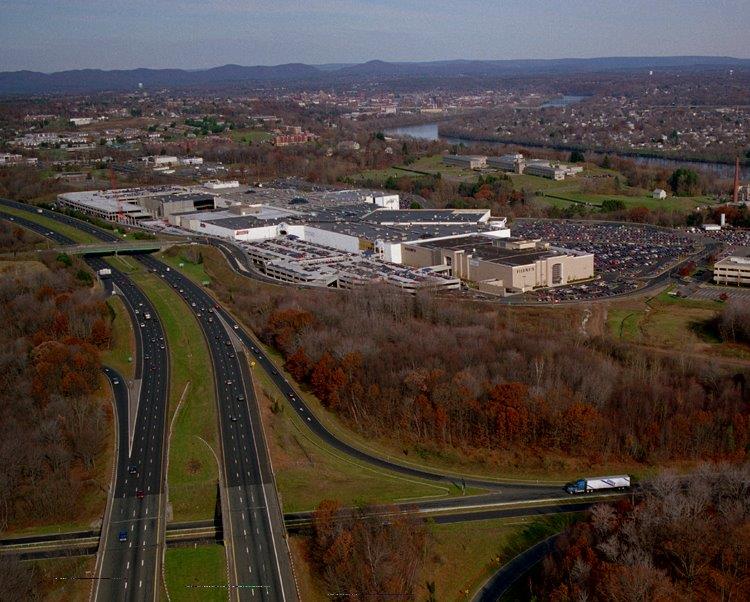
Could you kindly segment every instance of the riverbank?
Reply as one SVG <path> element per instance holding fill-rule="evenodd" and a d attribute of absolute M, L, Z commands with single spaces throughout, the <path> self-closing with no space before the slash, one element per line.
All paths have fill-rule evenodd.
<path fill-rule="evenodd" d="M 464 133 L 460 136 L 454 135 L 447 131 L 441 122 L 432 123 L 398 127 L 384 131 L 385 135 L 400 138 L 411 138 L 432 141 L 440 141 L 454 145 L 483 145 L 505 149 L 509 145 L 560 151 L 568 151 L 579 150 L 602 157 L 606 155 L 632 160 L 641 165 L 671 170 L 682 168 L 688 168 L 713 174 L 717 177 L 731 179 L 734 174 L 734 162 L 708 161 L 700 158 L 671 156 L 653 151 L 621 151 L 610 149 L 587 149 L 572 145 L 551 145 L 522 140 L 493 138 L 471 137 Z M 740 180 L 750 180 L 750 165 L 745 160 L 740 167 Z"/>

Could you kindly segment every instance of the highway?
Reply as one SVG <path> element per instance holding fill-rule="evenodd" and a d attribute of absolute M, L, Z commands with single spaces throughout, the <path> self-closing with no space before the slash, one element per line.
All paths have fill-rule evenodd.
<path fill-rule="evenodd" d="M 131 316 L 139 343 L 136 350 L 136 380 L 140 380 L 140 394 L 133 427 L 124 441 L 120 441 L 120 450 L 112 502 L 106 527 L 103 531 L 97 567 L 97 579 L 93 594 L 93 600 L 152 600 L 158 597 L 164 546 L 166 496 L 165 485 L 167 408 L 168 404 L 169 360 L 163 328 L 154 308 L 144 293 L 119 271 L 112 269 L 111 281 L 121 296 Z M 110 266 L 98 258 L 86 258 L 89 264 L 96 270 Z"/>
<path fill-rule="evenodd" d="M 103 278 L 106 291 L 116 287 L 128 309 L 136 334 L 136 388 L 140 393 L 135 409 L 122 399 L 124 382 L 106 372 L 115 391 L 118 440 L 118 460 L 115 467 L 114 490 L 105 512 L 96 568 L 96 580 L 92 592 L 92 600 L 154 600 L 158 596 L 164 545 L 165 513 L 165 439 L 169 364 L 163 329 L 155 310 L 145 295 L 128 278 L 99 258 L 85 258 L 90 267 L 96 271 L 106 267 L 112 270 L 111 278 Z M 72 240 L 25 218 L 8 215 L 8 219 L 62 244 L 72 244 Z M 46 212 L 49 217 L 78 227 L 78 220 Z M 26 206 L 2 200 L 0 203 L 28 210 Z M 94 234 L 116 237 L 91 226 Z M 128 411 L 120 411 L 124 403 Z"/>
<path fill-rule="evenodd" d="M 219 416 L 222 464 L 222 516 L 229 563 L 230 593 L 232 599 L 240 600 L 258 596 L 264 600 L 296 600 L 297 596 L 285 534 L 282 514 L 273 478 L 253 386 L 239 341 L 232 342 L 224 324 L 212 315 L 214 302 L 205 292 L 190 281 L 152 257 L 145 256 L 138 259 L 149 269 L 158 272 L 172 287 L 182 289 L 182 295 L 196 316 L 206 338 L 213 363 Z M 116 236 L 74 218 L 47 211 L 47 217 L 83 230 L 102 240 L 114 240 Z M 105 536 L 104 553 L 127 567 L 131 566 L 127 559 L 117 557 L 115 550 L 124 548 L 111 545 L 119 536 L 119 524 L 113 520 L 113 532 Z M 153 415 L 161 436 L 161 445 L 156 444 L 156 431 L 149 432 L 145 439 L 152 448 L 149 453 L 164 452 L 164 417 Z M 139 518 L 132 505 L 124 505 L 117 500 L 122 492 L 118 490 L 111 516 Z M 154 354 L 148 359 L 153 370 L 146 370 L 142 390 L 150 391 L 147 380 L 153 371 L 161 373 L 157 366 L 167 366 L 167 357 Z M 136 289 L 127 278 L 113 269 L 113 281 L 123 290 Z M 162 539 L 136 542 L 161 548 L 163 541 L 163 525 L 154 533 Z M 145 585 L 139 570 L 149 565 L 139 562 L 136 578 L 138 590 Z M 88 263 L 97 270 L 105 264 L 102 259 L 87 258 Z M 142 502 L 152 517 L 156 511 L 147 495 Z M 19 203 L 0 201 L 20 209 L 29 210 L 28 206 Z M 110 593 L 113 589 L 100 585 L 97 592 Z M 144 341 L 154 340 L 153 333 L 146 330 Z M 160 566 L 151 566 L 154 575 L 161 575 Z M 103 576 L 107 576 L 107 562 L 103 562 Z M 155 531 L 144 526 L 145 536 Z M 33 222 L 35 231 L 46 230 Z M 66 236 L 56 241 L 68 245 Z M 156 337 L 157 341 L 164 341 L 161 331 Z M 136 443 L 141 426 L 136 425 Z M 163 460 L 157 464 L 160 471 L 164 464 Z M 149 492 L 152 483 L 144 485 Z M 157 315 L 151 308 L 152 319 Z M 135 542 L 127 542 L 130 549 Z"/>
<path fill-rule="evenodd" d="M 302 420 L 314 434 L 333 447 L 351 457 L 378 467 L 412 477 L 451 484 L 459 487 L 464 486 L 488 489 L 501 494 L 507 500 L 544 499 L 560 495 L 560 486 L 519 482 L 499 477 L 495 479 L 477 476 L 444 473 L 383 457 L 354 446 L 341 439 L 327 429 L 310 409 L 294 385 L 283 376 L 251 335 L 221 305 L 216 311 L 231 328 L 237 327 L 235 332 L 242 342 L 255 358 L 258 365 L 263 369 L 285 397 Z M 47 216 L 83 230 L 95 236 L 115 236 L 88 223 L 60 214 L 47 211 Z M 207 239 L 209 243 L 221 249 L 226 255 L 231 267 L 243 275 L 248 275 L 237 267 L 242 266 L 242 254 L 231 245 L 226 245 L 212 239 Z M 206 306 L 213 306 L 216 302 L 208 292 L 172 270 L 173 275 L 182 279 L 181 288 L 190 285 L 198 299 Z M 12 202 L 18 208 L 28 210 L 30 206 Z"/>
<path fill-rule="evenodd" d="M 420 509 L 461 513 L 461 508 L 479 507 L 484 503 L 553 499 L 560 496 L 560 487 L 553 485 L 506 482 L 501 479 L 447 474 L 381 457 L 347 443 L 329 431 L 309 408 L 295 387 L 281 373 L 250 334 L 202 288 L 152 257 L 139 259 L 180 293 L 196 315 L 209 344 L 216 380 L 222 459 L 222 517 L 229 567 L 231 599 L 249 599 L 256 595 L 269 600 L 295 600 L 296 596 L 283 523 L 251 379 L 242 356 L 242 346 L 246 347 L 256 364 L 266 372 L 311 431 L 334 448 L 360 461 L 412 477 L 464 486 L 488 489 L 492 492 L 484 496 L 427 501 L 419 504 Z M 103 240 L 111 240 L 117 237 L 96 227 L 68 216 L 46 212 L 48 217 L 81 229 Z M 150 567 L 141 559 L 141 567 L 147 567 L 152 573 L 138 574 L 138 590 L 144 586 L 141 576 L 150 574 L 154 582 L 151 597 L 157 592 L 155 578 L 162 573 L 156 562 Z M 122 516 L 138 509 L 128 505 L 118 508 Z M 116 593 L 118 589 L 110 584 L 96 589 Z M 163 527 L 144 532 L 144 537 L 164 531 Z M 129 577 L 129 560 L 122 557 Z M 449 521 L 449 517 L 437 516 L 436 520 Z M 105 547 L 105 557 L 111 545 L 110 541 Z M 241 266 L 235 254 L 233 264 Z M 142 520 L 137 513 L 131 518 Z M 19 203 L 18 208 L 29 209 Z"/>
<path fill-rule="evenodd" d="M 74 555 L 90 555 L 95 553 L 99 536 L 97 530 L 76 532 L 28 536 L 12 537 L 0 540 L 0 555 L 11 554 L 24 558 L 63 557 Z M 578 499 L 562 504 L 552 504 L 524 507 L 489 507 L 483 510 L 466 512 L 454 510 L 436 514 L 400 505 L 403 511 L 415 512 L 437 524 L 450 524 L 506 518 L 512 519 L 543 516 L 560 513 L 583 512 L 599 501 Z M 198 542 L 214 541 L 223 535 L 212 520 L 168 524 L 166 532 L 167 546 Z M 284 520 L 289 532 L 309 533 L 312 523 L 312 512 L 285 514 Z M 392 512 L 383 508 L 382 512 L 376 510 L 376 515 L 386 520 Z"/>
<path fill-rule="evenodd" d="M 139 260 L 175 290 L 194 313 L 206 339 L 213 365 L 218 408 L 221 448 L 222 520 L 229 563 L 230 595 L 232 599 L 245 600 L 257 597 L 262 600 L 296 600 L 297 596 L 285 534 L 285 528 L 274 482 L 253 385 L 241 343 L 218 316 L 216 303 L 190 280 L 150 256 L 144 256 Z"/>

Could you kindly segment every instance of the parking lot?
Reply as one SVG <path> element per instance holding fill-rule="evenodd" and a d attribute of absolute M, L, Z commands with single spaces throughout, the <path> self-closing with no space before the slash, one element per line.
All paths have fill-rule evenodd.
<path fill-rule="evenodd" d="M 737 300 L 750 303 L 750 288 L 745 288 L 718 286 L 705 286 L 697 289 L 689 295 L 690 299 L 719 301 L 722 300 Z"/>
<path fill-rule="evenodd" d="M 595 271 L 605 278 L 610 275 L 627 278 L 652 277 L 700 248 L 695 238 L 678 232 L 639 224 L 535 220 L 520 220 L 513 224 L 513 234 L 521 237 L 540 238 L 555 245 L 595 254 Z"/>
<path fill-rule="evenodd" d="M 646 225 L 577 221 L 517 220 L 512 226 L 514 235 L 521 237 L 539 238 L 556 246 L 589 252 L 595 254 L 595 269 L 596 277 L 594 281 L 526 294 L 527 300 L 552 303 L 603 298 L 632 292 L 644 285 L 644 281 L 657 276 L 700 249 L 701 245 L 696 236 Z"/>

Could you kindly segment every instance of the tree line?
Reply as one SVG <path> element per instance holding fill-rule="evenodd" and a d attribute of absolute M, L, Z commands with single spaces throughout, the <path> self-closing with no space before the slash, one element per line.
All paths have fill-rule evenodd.
<path fill-rule="evenodd" d="M 571 527 L 557 539 L 554 551 L 544 559 L 541 566 L 529 580 L 528 598 L 554 602 L 599 601 L 744 600 L 750 599 L 750 470 L 747 465 L 740 467 L 707 465 L 684 477 L 664 473 L 644 486 L 644 496 L 595 506 L 582 521 Z"/>
<path fill-rule="evenodd" d="M 75 518 L 81 494 L 91 487 L 90 474 L 105 444 L 109 429 L 109 410 L 98 394 L 100 379 L 100 351 L 111 344 L 111 316 L 102 294 L 85 285 L 73 274 L 77 266 L 68 267 L 52 255 L 44 257 L 48 267 L 18 271 L 0 279 L 0 531 L 12 526 Z"/>
<path fill-rule="evenodd" d="M 745 374 L 676 353 L 669 357 L 602 336 L 584 337 L 577 331 L 578 316 L 539 310 L 530 320 L 523 312 L 452 301 L 424 294 L 411 297 L 376 286 L 345 294 L 322 291 L 299 291 L 255 285 L 223 294 L 264 339 L 283 354 L 286 369 L 352 427 L 368 437 L 380 437 L 439 452 L 449 449 L 484 458 L 487 451 L 516 465 L 542 464 L 552 457 L 576 458 L 587 464 L 621 461 L 647 463 L 708 458 L 743 459 L 747 453 L 750 406 Z"/>

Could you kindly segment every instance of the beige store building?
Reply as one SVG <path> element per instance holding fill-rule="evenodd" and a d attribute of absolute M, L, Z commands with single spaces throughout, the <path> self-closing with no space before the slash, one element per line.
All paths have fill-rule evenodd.
<path fill-rule="evenodd" d="M 512 238 L 497 238 L 480 235 L 465 236 L 404 243 L 402 250 L 402 263 L 415 267 L 445 266 L 452 276 L 479 284 L 479 289 L 496 294 L 515 294 L 539 288 L 554 287 L 592 278 L 594 274 L 594 254 L 553 247 L 543 241 Z"/>

